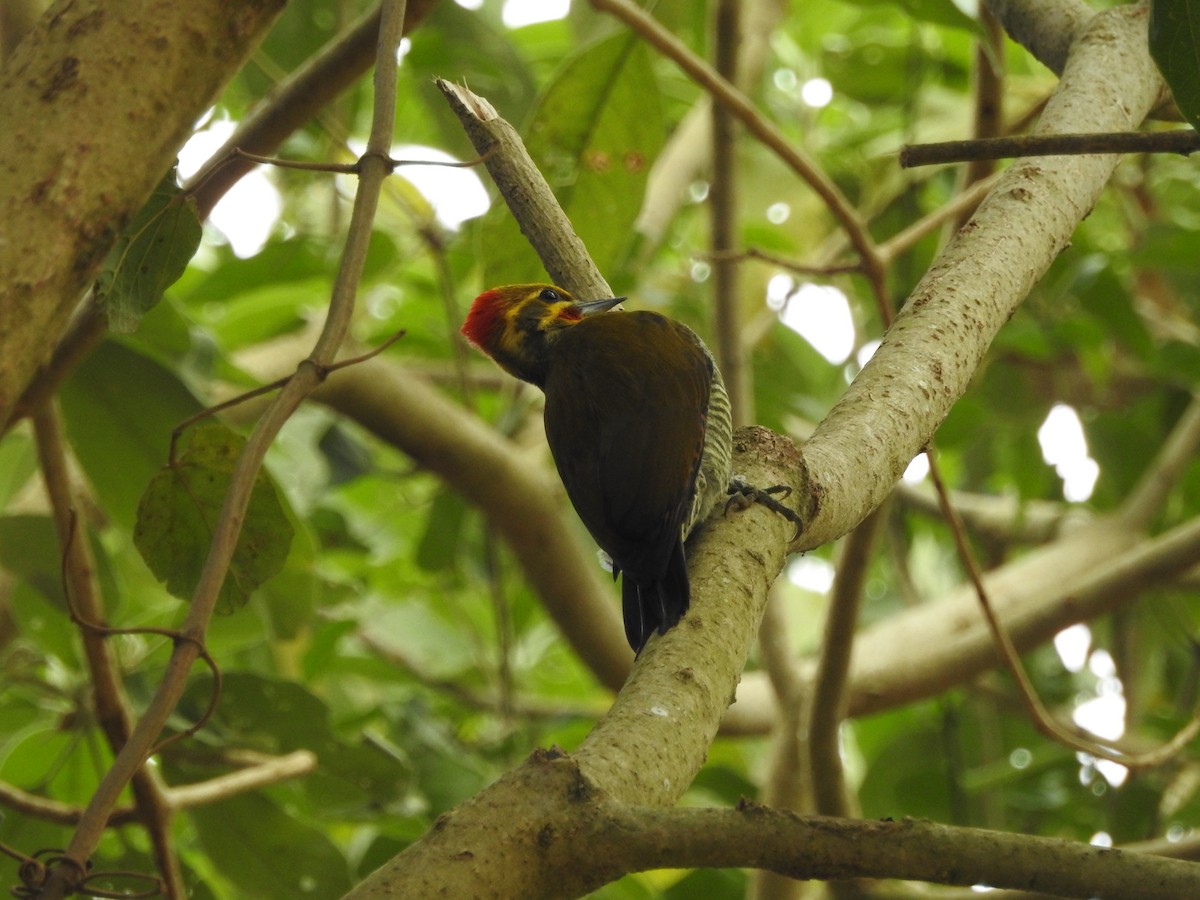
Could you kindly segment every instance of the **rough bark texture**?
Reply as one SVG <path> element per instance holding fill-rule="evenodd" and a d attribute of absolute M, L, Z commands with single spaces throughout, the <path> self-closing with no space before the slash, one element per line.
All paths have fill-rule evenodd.
<path fill-rule="evenodd" d="M 195 122 L 259 41 L 283 5 L 283 0 L 202 0 L 185 4 L 156 0 L 131 0 L 116 4 L 93 0 L 62 0 L 49 9 L 17 47 L 0 74 L 0 206 L 0 364 L 0 427 L 7 420 L 14 402 L 61 336 L 69 317 L 120 232 L 160 180 Z"/>
<path fill-rule="evenodd" d="M 1075 228 L 1091 210 L 1121 158 L 1115 155 L 1030 158 L 1012 166 L 922 279 L 889 330 L 877 352 L 803 448 L 819 508 L 801 540 L 803 548 L 817 547 L 848 532 L 887 496 L 912 458 L 927 444 L 955 402 L 965 393 L 993 339 L 1068 242 Z M 1147 52 L 1146 12 L 1137 8 L 1119 7 L 1094 16 L 1075 40 L 1060 83 L 1041 120 L 1038 133 L 1133 131 L 1157 102 L 1163 85 Z"/>
<path fill-rule="evenodd" d="M 441 820 L 427 836 L 375 873 L 352 893 L 355 898 L 423 895 L 548 897 L 574 895 L 639 866 L 683 864 L 677 841 L 685 811 L 662 812 L 668 843 L 642 845 L 649 851 L 642 862 L 583 831 L 589 801 L 667 807 L 680 796 L 702 763 L 761 619 L 768 587 L 782 568 L 790 526 L 768 513 L 751 510 L 733 531 L 714 523 L 689 548 L 694 590 L 693 609 L 677 629 L 650 643 L 612 709 L 570 759 L 578 768 L 563 785 L 541 784 L 536 762 L 509 775 Z M 1115 156 L 1035 159 L 1013 166 L 918 286 L 874 357 L 803 449 L 802 458 L 789 446 L 773 451 L 765 435 L 743 429 L 738 438 L 753 450 L 734 466 L 759 484 L 787 481 L 806 499 L 806 530 L 793 549 L 816 547 L 849 531 L 882 501 L 970 383 L 993 338 L 1087 215 L 1119 161 Z M 1043 132 L 1132 130 L 1156 102 L 1162 85 L 1147 55 L 1144 11 L 1127 7 L 1106 11 L 1079 25 L 1077 4 L 1054 7 L 1067 24 L 1048 54 L 1062 54 L 1070 47 L 1060 86 L 1041 121 Z M 957 883 L 984 880 L 1040 889 L 1052 863 L 1062 870 L 1053 888 L 1066 895 L 1093 896 L 1098 889 L 1079 880 L 1095 875 L 1093 849 L 1051 844 L 1026 837 L 988 836 L 978 853 L 957 840 L 927 859 L 931 872 L 904 871 L 902 876 Z M 1014 874 L 983 873 L 997 859 L 995 847 L 1007 841 L 1030 854 Z M 1144 878 L 1165 896 L 1192 896 L 1195 868 L 1178 867 L 1174 884 Z M 819 877 L 867 874 L 870 866 L 816 861 Z M 750 862 L 805 877 L 804 863 L 788 868 L 779 859 Z M 719 861 L 710 851 L 702 860 L 709 865 L 746 863 L 745 853 Z M 908 825 L 881 828 L 884 842 L 897 842 Z M 1036 13 L 1036 5 L 1014 2 L 1005 11 Z M 811 864 L 817 849 L 809 844 L 796 854 Z M 1067 852 L 1091 853 L 1087 861 L 1064 862 Z M 617 829 L 627 838 L 633 826 Z"/>

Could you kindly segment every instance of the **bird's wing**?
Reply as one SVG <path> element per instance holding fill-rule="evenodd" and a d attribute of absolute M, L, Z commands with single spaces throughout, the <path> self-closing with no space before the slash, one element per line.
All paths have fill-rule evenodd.
<path fill-rule="evenodd" d="M 651 581 L 662 577 L 679 536 L 703 450 L 712 363 L 695 336 L 688 328 L 652 312 L 624 312 L 597 316 L 565 330 L 557 344 L 546 385 L 547 438 L 574 507 L 596 540 L 630 576 Z"/>

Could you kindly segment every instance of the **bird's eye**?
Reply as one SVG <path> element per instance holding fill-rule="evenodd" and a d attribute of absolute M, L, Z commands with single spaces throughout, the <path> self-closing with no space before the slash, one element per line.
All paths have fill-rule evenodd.
<path fill-rule="evenodd" d="M 558 291 L 552 288 L 545 288 L 540 293 L 540 299 L 548 303 L 552 303 L 557 302 L 562 299 Z"/>

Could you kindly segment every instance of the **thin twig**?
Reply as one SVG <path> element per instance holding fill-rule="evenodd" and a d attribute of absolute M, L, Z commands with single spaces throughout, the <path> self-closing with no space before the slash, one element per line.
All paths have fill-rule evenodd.
<path fill-rule="evenodd" d="M 597 268 L 545 180 L 529 155 L 516 129 L 502 117 L 488 101 L 463 87 L 439 78 L 436 83 L 459 120 L 476 151 L 484 158 L 488 172 L 552 281 L 579 297 L 612 297 L 613 291 Z"/>
<path fill-rule="evenodd" d="M 752 371 L 747 364 L 747 351 L 742 341 L 740 293 L 738 289 L 739 264 L 736 257 L 726 255 L 736 244 L 739 231 L 737 193 L 737 123 L 728 108 L 720 104 L 713 104 L 710 139 L 712 160 L 712 174 L 708 199 L 710 227 L 710 246 L 713 259 L 713 298 L 715 313 L 715 347 L 718 364 L 729 398 L 734 426 L 739 427 L 754 421 Z M 740 42 L 739 0 L 717 0 L 714 11 L 715 68 L 718 75 L 732 83 L 738 66 L 738 50 Z"/>
<path fill-rule="evenodd" d="M 950 528 L 960 559 L 973 586 L 986 622 L 1007 669 L 1017 685 L 1019 695 L 1033 725 L 1044 735 L 1074 750 L 1117 763 L 1131 769 L 1149 768 L 1161 765 L 1173 758 L 1200 732 L 1200 711 L 1170 740 L 1150 751 L 1131 753 L 1084 738 L 1065 727 L 1046 710 L 1026 672 L 1013 642 L 993 609 L 977 563 L 967 542 L 965 528 L 957 511 L 951 503 L 935 457 L 929 453 L 930 475 L 942 501 L 943 514 Z"/>
<path fill-rule="evenodd" d="M 898 257 L 907 252 L 919 241 L 952 219 L 974 210 L 992 188 L 999 176 L 995 175 L 973 184 L 930 213 L 879 245 L 878 252 L 885 266 L 891 265 Z M 702 257 L 714 262 L 726 259 L 763 261 L 800 276 L 832 276 L 850 274 L 862 274 L 864 270 L 861 262 L 834 262 L 805 264 L 754 246 L 720 251 L 712 250 Z"/>
<path fill-rule="evenodd" d="M 779 579 L 769 594 L 760 626 L 758 640 L 763 668 L 767 672 L 779 710 L 771 734 L 770 757 L 761 795 L 764 803 L 774 808 L 811 812 L 811 779 L 805 777 L 808 741 L 806 725 L 809 708 L 807 684 L 794 665 L 794 652 L 787 623 L 784 599 L 778 588 L 783 579 Z M 781 874 L 765 870 L 756 870 L 751 873 L 747 896 L 751 900 L 790 900 L 799 894 L 797 882 Z"/>
<path fill-rule="evenodd" d="M 70 862 L 53 867 L 44 897 L 59 900 L 79 883 L 67 870 L 82 868 L 96 847 L 108 815 L 132 775 L 141 766 L 183 692 L 189 672 L 196 659 L 228 569 L 254 482 L 270 443 L 301 402 L 322 380 L 349 328 L 356 288 L 361 275 L 380 189 L 389 169 L 386 160 L 393 124 L 396 84 L 396 58 L 406 6 L 404 0 L 389 0 L 384 4 L 377 55 L 374 116 L 342 260 L 325 325 L 308 360 L 302 362 L 250 435 L 235 467 L 210 547 L 181 632 L 188 640 L 177 642 L 160 685 L 126 743 L 96 789 L 65 855 Z"/>
<path fill-rule="evenodd" d="M 180 436 L 188 429 L 197 423 L 216 414 L 283 387 L 289 382 L 293 375 L 289 375 L 240 394 L 223 402 L 210 406 L 186 418 L 173 429 L 169 445 L 168 460 L 170 464 L 175 464 L 177 457 L 177 446 Z M 321 375 L 322 381 L 331 373 L 349 366 L 356 365 L 373 358 L 383 352 L 406 334 L 406 330 L 400 330 L 371 350 L 358 356 L 338 361 L 322 368 Z"/>
<path fill-rule="evenodd" d="M 1032 135 L 946 142 L 905 146 L 900 149 L 899 162 L 903 168 L 978 160 L 1044 156 L 1142 153 L 1171 153 L 1187 155 L 1200 151 L 1200 134 L 1191 128 L 1160 132 L 1125 132 L 1084 134 Z"/>
<path fill-rule="evenodd" d="M 195 638 L 175 630 L 151 626 L 129 627 L 125 628 L 107 626 L 84 616 L 75 605 L 68 575 L 71 567 L 69 561 L 77 539 L 76 518 L 72 515 L 70 528 L 64 548 L 63 579 L 65 594 L 70 620 L 80 628 L 84 635 L 104 639 L 114 636 L 133 636 L 154 635 L 171 639 L 172 643 L 189 642 L 196 644 L 199 657 L 209 666 L 213 679 L 213 687 L 205 712 L 191 726 L 155 745 L 147 755 L 152 756 L 166 746 L 199 731 L 214 714 L 219 703 L 222 684 L 221 672 L 206 646 Z M 123 742 L 112 749 L 118 751 Z"/>
<path fill-rule="evenodd" d="M 283 756 L 271 757 L 245 768 L 196 783 L 173 788 L 168 795 L 176 809 L 193 808 L 219 802 L 228 798 L 310 773 L 317 767 L 317 757 L 309 750 L 298 750 Z"/>
<path fill-rule="evenodd" d="M 63 825 L 75 825 L 82 815 L 82 808 L 31 793 L 7 782 L 0 782 L 0 805 L 31 818 Z M 135 806 L 123 806 L 112 810 L 107 823 L 110 827 L 138 822 L 139 813 Z"/>
<path fill-rule="evenodd" d="M 202 220 L 208 215 L 215 204 L 253 166 L 249 161 L 222 166 L 220 172 L 210 178 L 213 169 L 225 159 L 233 148 L 265 154 L 274 150 L 367 72 L 376 54 L 382 5 L 377 5 L 282 82 L 244 119 L 222 147 L 185 187 L 193 188 L 202 183 L 204 187 L 197 190 L 196 197 Z M 434 6 L 436 0 L 413 0 L 405 22 L 406 32 L 415 27 Z"/>
<path fill-rule="evenodd" d="M 95 565 L 87 540 L 79 535 L 67 462 L 66 444 L 57 403 L 52 400 L 40 407 L 33 417 L 40 464 L 60 542 L 63 588 L 72 620 L 80 627 L 92 688 L 93 705 L 98 722 L 113 753 L 117 753 L 127 743 L 132 727 L 132 715 L 122 690 L 120 678 L 106 642 L 106 629 L 89 627 L 85 620 L 100 621 L 104 615 L 104 603 L 96 576 Z M 130 776 L 139 819 L 147 830 L 158 870 L 164 879 L 168 896 L 182 899 L 186 891 L 171 834 L 172 811 L 165 795 L 166 789 L 158 775 L 145 767 L 140 767 Z"/>
<path fill-rule="evenodd" d="M 248 762 L 239 770 L 196 783 L 166 788 L 166 801 L 173 812 L 210 804 L 272 784 L 309 773 L 315 768 L 317 760 L 314 754 L 306 750 L 298 750 L 280 757 L 258 754 L 247 754 Z M 33 794 L 8 783 L 0 782 L 0 804 L 32 818 L 64 825 L 76 825 L 84 813 L 82 808 Z M 138 822 L 140 814 L 135 806 L 122 806 L 114 809 L 108 819 L 107 826 L 112 827 Z"/>
<path fill-rule="evenodd" d="M 833 182 L 803 151 L 791 144 L 777 127 L 763 116 L 746 96 L 643 10 L 626 0 L 591 0 L 591 5 L 618 18 L 658 50 L 673 61 L 712 95 L 715 101 L 729 110 L 749 131 L 816 192 L 842 227 L 859 256 L 877 304 L 881 306 L 889 305 L 883 264 L 876 245 L 860 215 Z"/>
<path fill-rule="evenodd" d="M 809 773 L 813 788 L 816 812 L 823 815 L 848 816 L 853 814 L 846 788 L 841 752 L 840 727 L 848 707 L 847 684 L 854 638 L 869 563 L 881 526 L 886 519 L 886 503 L 873 512 L 847 536 L 838 564 L 836 576 L 830 598 L 820 657 L 814 682 L 809 723 Z"/>
<path fill-rule="evenodd" d="M 336 163 L 321 161 L 292 160 L 278 157 L 257 154 L 234 146 L 223 159 L 218 161 L 209 171 L 207 177 L 211 177 L 223 166 L 237 160 L 244 160 L 256 164 L 288 169 L 336 174 L 359 174 L 361 161 L 350 163 Z M 473 168 L 486 161 L 483 155 L 467 161 L 428 160 L 412 159 L 398 159 L 388 156 L 387 159 L 391 169 L 413 166 L 426 166 L 452 168 Z M 204 181 L 189 190 L 193 193 L 203 187 Z"/>

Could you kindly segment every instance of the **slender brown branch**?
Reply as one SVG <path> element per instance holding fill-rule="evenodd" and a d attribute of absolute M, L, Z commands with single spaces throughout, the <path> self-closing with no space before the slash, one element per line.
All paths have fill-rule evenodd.
<path fill-rule="evenodd" d="M 65 825 L 75 825 L 82 815 L 82 808 L 37 795 L 5 782 L 0 782 L 0 805 L 34 819 Z M 134 823 L 139 820 L 139 812 L 135 806 L 122 806 L 114 809 L 107 820 L 109 827 Z"/>
<path fill-rule="evenodd" d="M 1033 725 L 1044 735 L 1070 748 L 1135 769 L 1159 766 L 1176 756 L 1200 731 L 1200 711 L 1171 739 L 1153 750 L 1135 753 L 1108 746 L 1087 738 L 1064 726 L 1045 708 L 1026 672 L 1011 638 L 993 608 L 980 570 L 968 543 L 963 522 L 950 500 L 934 455 L 929 453 L 930 475 L 942 504 L 943 515 L 950 527 L 961 562 L 974 589 L 986 622 L 1007 669 L 1017 685 L 1020 698 Z"/>
<path fill-rule="evenodd" d="M 840 726 L 846 715 L 848 700 L 846 688 L 855 633 L 870 559 L 881 527 L 887 516 L 886 504 L 870 515 L 847 537 L 838 562 L 837 572 L 828 607 L 827 617 L 814 684 L 809 723 L 809 773 L 813 788 L 816 812 L 825 815 L 847 816 L 853 814 L 845 782 L 841 751 Z"/>
<path fill-rule="evenodd" d="M 1171 153 L 1187 155 L 1200 151 L 1200 134 L 1191 128 L 1169 131 L 1153 132 L 1035 135 L 956 141 L 902 147 L 898 158 L 902 168 L 910 168 L 927 165 L 983 160 L 1043 156 L 1143 153 Z"/>
<path fill-rule="evenodd" d="M 127 743 L 132 727 L 132 717 L 104 633 L 81 623 L 76 611 L 86 620 L 98 622 L 104 618 L 104 606 L 95 572 L 95 563 L 85 534 L 79 535 L 67 463 L 67 451 L 57 404 L 51 401 L 40 408 L 33 418 L 40 463 L 61 546 L 64 589 L 74 621 L 79 622 L 93 692 L 92 699 L 97 720 L 113 753 L 118 753 Z M 171 835 L 172 810 L 165 794 L 166 789 L 156 772 L 142 766 L 132 773 L 131 779 L 138 817 L 146 829 L 154 852 L 155 863 L 164 880 L 168 896 L 181 899 L 185 894 L 185 887 Z"/>
<path fill-rule="evenodd" d="M 772 761 L 764 788 L 764 800 L 772 806 L 803 811 L 808 809 L 810 781 L 804 778 L 802 752 L 808 740 L 804 726 L 808 713 L 809 692 L 807 683 L 799 677 L 793 665 L 793 651 L 782 597 L 774 590 L 768 600 L 759 632 L 759 645 L 763 664 L 778 702 L 780 713 L 773 735 Z"/>
<path fill-rule="evenodd" d="M 539 257 L 551 280 L 580 297 L 611 297 L 612 290 L 596 266 L 526 149 L 517 132 L 488 102 L 464 87 L 439 78 L 436 83 L 459 120 L 477 152 L 483 157 L 488 171 L 525 236 Z"/>
<path fill-rule="evenodd" d="M 1004 33 L 996 16 L 985 6 L 980 9 L 980 21 L 983 33 L 975 48 L 973 71 L 974 78 L 973 93 L 974 118 L 973 135 L 976 139 L 986 139 L 1001 136 L 1003 132 L 1004 70 Z M 975 160 L 963 174 L 963 185 L 968 186 L 991 176 L 995 168 L 993 160 Z"/>
<path fill-rule="evenodd" d="M 333 363 L 352 316 L 356 288 L 362 272 L 379 193 L 388 173 L 387 156 L 393 124 L 396 84 L 396 55 L 405 15 L 405 0 L 392 0 L 384 5 L 377 52 L 374 118 L 356 194 L 352 218 L 325 325 L 308 360 L 298 367 L 295 375 L 281 391 L 249 437 L 233 473 L 210 548 L 181 632 L 189 640 L 177 641 L 163 679 L 134 730 L 96 790 L 65 854 L 68 863 L 53 868 L 44 896 L 58 900 L 78 882 L 73 873 L 84 866 L 99 841 L 106 820 L 125 785 L 142 764 L 184 690 L 189 672 L 196 659 L 230 563 L 253 484 L 271 441 L 301 402 L 322 381 L 324 370 Z"/>
<path fill-rule="evenodd" d="M 805 726 L 809 712 L 809 687 L 798 674 L 793 664 L 793 645 L 790 639 L 784 600 L 777 581 L 768 598 L 759 630 L 758 640 L 763 666 L 767 673 L 779 710 L 771 735 L 772 743 L 767 772 L 762 789 L 763 803 L 774 808 L 810 812 L 812 804 L 811 779 L 807 778 L 808 732 Z M 792 878 L 771 871 L 757 870 L 751 874 L 747 895 L 750 900 L 790 900 L 798 895 L 798 885 Z"/>
<path fill-rule="evenodd" d="M 712 109 L 710 138 L 712 159 L 712 173 L 708 201 L 710 224 L 710 246 L 713 259 L 713 297 L 715 313 L 715 344 L 717 361 L 728 393 L 735 427 L 754 421 L 752 372 L 747 363 L 747 353 L 742 341 L 741 308 L 738 286 L 738 258 L 726 255 L 736 246 L 738 233 L 737 174 L 737 130 L 735 118 L 725 106 L 716 103 Z M 712 31 L 715 43 L 715 68 L 719 76 L 732 83 L 738 66 L 738 50 L 740 42 L 739 0 L 717 0 Z"/>
<path fill-rule="evenodd" d="M 228 798 L 310 773 L 317 767 L 316 755 L 307 750 L 298 750 L 283 756 L 268 758 L 251 766 L 197 783 L 177 787 L 170 790 L 169 798 L 176 809 L 192 808 L 215 803 Z"/>
<path fill-rule="evenodd" d="M 860 258 L 877 304 L 886 306 L 889 302 L 884 281 L 884 266 L 875 243 L 860 215 L 832 181 L 803 151 L 791 144 L 777 127 L 761 115 L 748 98 L 643 10 L 627 0 L 591 0 L 591 5 L 618 18 L 664 55 L 671 59 L 711 94 L 716 102 L 726 108 L 761 142 L 816 192 L 842 227 Z"/>

